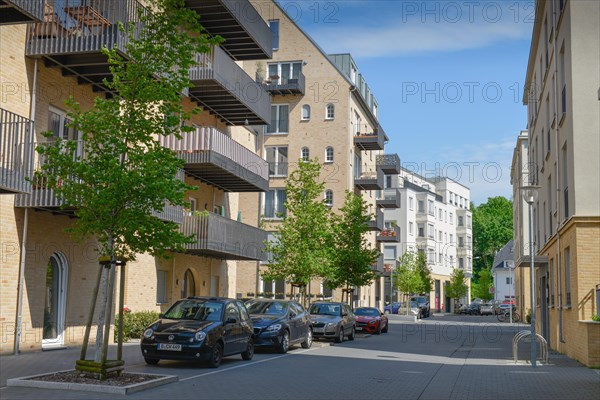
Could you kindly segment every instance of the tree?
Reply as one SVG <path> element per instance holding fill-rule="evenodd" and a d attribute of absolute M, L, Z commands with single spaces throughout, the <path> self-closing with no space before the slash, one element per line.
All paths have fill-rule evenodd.
<path fill-rule="evenodd" d="M 286 181 L 286 194 L 287 198 L 285 205 L 288 214 L 274 235 L 274 241 L 265 243 L 266 251 L 272 253 L 272 260 L 263 276 L 269 280 L 281 279 L 299 286 L 304 294 L 308 284 L 313 278 L 326 276 L 332 263 L 333 254 L 331 238 L 330 209 L 323 202 L 324 183 L 318 183 L 321 167 L 317 160 L 302 161 Z"/>
<path fill-rule="evenodd" d="M 513 238 L 513 210 L 511 201 L 501 196 L 489 198 L 487 202 L 475 207 L 471 203 L 471 209 L 473 217 L 473 240 L 474 274 L 485 268 L 490 268 L 495 255 L 507 242 Z"/>
<path fill-rule="evenodd" d="M 101 293 L 97 327 L 94 368 L 100 364 L 99 375 L 102 380 L 106 375 L 108 337 L 113 306 L 113 289 L 116 265 L 125 260 L 133 260 L 139 252 L 162 257 L 167 250 L 181 250 L 190 239 L 180 233 L 177 224 L 160 220 L 151 213 L 162 210 L 166 203 L 176 206 L 184 206 L 184 192 L 191 188 L 176 176 L 183 166 L 174 152 L 162 146 L 159 137 L 191 131 L 191 127 L 182 126 L 181 122 L 200 110 L 186 112 L 181 106 L 181 94 L 190 87 L 189 70 L 195 63 L 195 54 L 209 52 L 210 46 L 220 43 L 221 37 L 211 38 L 201 32 L 197 14 L 184 6 L 183 0 L 158 0 L 153 3 L 153 13 L 143 12 L 139 15 L 140 24 L 119 25 L 120 31 L 128 36 L 124 60 L 117 48 L 103 50 L 110 64 L 111 79 L 103 82 L 113 95 L 96 98 L 91 109 L 84 111 L 72 97 L 67 101 L 68 115 L 72 122 L 69 126 L 80 133 L 81 142 L 64 141 L 59 138 L 37 148 L 41 158 L 47 161 L 36 175 L 47 183 L 63 201 L 63 207 L 75 209 L 76 220 L 69 232 L 78 240 L 95 238 L 98 244 L 97 251 L 104 265 L 100 269 L 97 286 Z M 95 289 L 82 350 L 81 361 L 85 358 L 96 298 Z"/>
<path fill-rule="evenodd" d="M 417 253 L 416 264 L 417 271 L 420 277 L 421 286 L 417 288 L 416 292 L 422 294 L 426 294 L 428 297 L 433 284 L 433 280 L 431 277 L 431 271 L 427 264 L 428 263 L 424 252 Z"/>
<path fill-rule="evenodd" d="M 329 286 L 333 289 L 343 287 L 349 295 L 351 287 L 359 287 L 371 284 L 376 276 L 372 267 L 381 253 L 377 250 L 370 247 L 365 236 L 369 229 L 368 223 L 371 218 L 365 200 L 351 192 L 347 192 L 344 205 L 340 210 L 342 214 L 332 216 L 332 237 L 334 256 L 330 271 L 327 279 Z"/>
<path fill-rule="evenodd" d="M 467 294 L 468 290 L 468 287 L 465 283 L 466 278 L 464 272 L 464 270 L 455 268 L 452 272 L 450 281 L 446 287 L 446 295 L 454 300 L 455 304 L 455 311 L 457 311 L 457 304 L 459 299 Z"/>
<path fill-rule="evenodd" d="M 399 260 L 399 264 L 394 274 L 395 285 L 402 293 L 405 298 L 406 309 L 407 315 L 409 310 L 409 302 L 410 296 L 416 293 L 423 284 L 418 269 L 418 261 L 419 255 L 413 252 L 405 252 Z"/>
<path fill-rule="evenodd" d="M 475 298 L 480 298 L 486 301 L 491 300 L 494 294 L 490 293 L 490 289 L 493 285 L 493 281 L 491 271 L 489 268 L 485 268 L 479 271 L 478 281 L 473 283 L 472 288 L 472 293 Z"/>

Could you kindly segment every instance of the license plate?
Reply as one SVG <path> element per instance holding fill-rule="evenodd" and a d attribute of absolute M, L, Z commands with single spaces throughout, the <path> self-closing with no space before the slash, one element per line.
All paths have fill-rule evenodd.
<path fill-rule="evenodd" d="M 316 333 L 323 333 L 325 332 L 325 328 L 313 328 L 313 332 Z"/>
<path fill-rule="evenodd" d="M 160 350 L 176 351 L 180 351 L 183 349 L 182 348 L 181 344 L 161 343 L 159 343 L 157 349 Z"/>

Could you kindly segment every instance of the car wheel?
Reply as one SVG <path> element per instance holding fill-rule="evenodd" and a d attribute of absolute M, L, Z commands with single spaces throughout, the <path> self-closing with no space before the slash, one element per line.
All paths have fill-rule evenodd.
<path fill-rule="evenodd" d="M 344 339 L 344 335 L 343 326 L 340 326 L 339 333 L 337 337 L 335 338 L 335 342 L 338 343 L 342 343 Z"/>
<path fill-rule="evenodd" d="M 254 347 L 253 340 L 254 339 L 250 338 L 247 345 L 246 351 L 242 352 L 241 355 L 243 360 L 250 360 L 253 358 L 254 352 Z"/>
<path fill-rule="evenodd" d="M 221 363 L 223 355 L 223 347 L 221 343 L 217 343 L 213 348 L 209 359 L 208 362 L 209 367 L 214 368 L 218 368 Z"/>
<path fill-rule="evenodd" d="M 307 349 L 311 347 L 312 345 L 313 338 L 312 335 L 312 329 L 310 328 L 308 328 L 307 334 L 305 339 L 301 344 L 302 348 Z"/>
<path fill-rule="evenodd" d="M 289 349 L 290 338 L 289 333 L 287 330 L 285 330 L 282 337 L 280 342 L 277 347 L 277 351 L 282 354 L 286 354 Z"/>
<path fill-rule="evenodd" d="M 385 326 L 385 328 L 383 328 L 381 332 L 384 333 L 388 333 L 389 323 L 389 321 L 388 321 Z"/>
<path fill-rule="evenodd" d="M 145 362 L 149 365 L 156 365 L 160 361 L 159 359 L 145 358 L 144 357 Z"/>
<path fill-rule="evenodd" d="M 354 326 L 353 325 L 351 332 L 351 333 L 348 337 L 349 340 L 352 341 L 355 339 L 356 334 L 356 330 Z"/>

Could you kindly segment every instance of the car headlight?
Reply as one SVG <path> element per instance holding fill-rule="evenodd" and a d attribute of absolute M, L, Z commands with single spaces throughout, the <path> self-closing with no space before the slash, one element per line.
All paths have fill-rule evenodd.
<path fill-rule="evenodd" d="M 206 337 L 207 336 L 205 332 L 203 331 L 198 331 L 200 332 L 196 332 L 194 337 L 196 341 L 203 341 Z"/>
<path fill-rule="evenodd" d="M 338 325 L 335 323 L 331 322 L 327 324 L 328 327 L 332 327 Z"/>
<path fill-rule="evenodd" d="M 280 324 L 272 324 L 265 330 L 268 331 L 279 331 L 282 327 L 282 325 Z"/>
<path fill-rule="evenodd" d="M 154 331 L 153 329 L 149 328 L 145 330 L 143 334 L 144 338 L 148 339 L 149 338 L 153 335 Z"/>

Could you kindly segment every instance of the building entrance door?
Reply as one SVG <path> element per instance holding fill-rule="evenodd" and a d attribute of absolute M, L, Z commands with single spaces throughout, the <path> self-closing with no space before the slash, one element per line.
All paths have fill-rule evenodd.
<path fill-rule="evenodd" d="M 45 301 L 44 310 L 42 348 L 62 347 L 64 344 L 64 337 L 66 306 L 67 284 L 67 262 L 65 256 L 61 253 L 55 253 L 50 258 L 46 268 L 46 278 L 44 294 Z"/>

